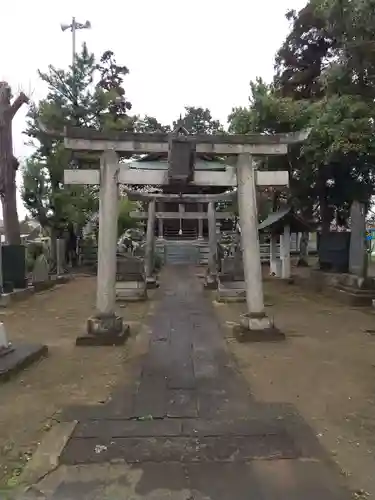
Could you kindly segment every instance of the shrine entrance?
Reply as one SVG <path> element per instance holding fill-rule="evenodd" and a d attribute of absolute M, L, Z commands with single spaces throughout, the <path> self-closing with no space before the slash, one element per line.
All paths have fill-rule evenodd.
<path fill-rule="evenodd" d="M 259 134 L 245 135 L 190 136 L 178 130 L 170 134 L 158 134 L 108 133 L 85 129 L 74 128 L 66 131 L 65 146 L 77 155 L 81 153 L 96 155 L 100 158 L 100 170 L 90 169 L 84 170 L 78 169 L 66 170 L 64 174 L 65 182 L 72 184 L 100 184 L 97 304 L 97 314 L 89 320 L 88 333 L 97 342 L 108 342 L 108 335 L 123 337 L 124 327 L 122 319 L 115 315 L 115 300 L 117 228 L 119 185 L 167 187 L 173 193 L 138 193 L 148 198 L 147 229 L 145 263 L 146 277 L 151 277 L 152 271 L 156 217 L 156 205 L 158 201 L 166 202 L 175 201 L 181 205 L 188 202 L 208 203 L 207 216 L 209 231 L 209 255 L 208 264 L 210 281 L 215 282 L 217 273 L 216 214 L 215 205 L 229 188 L 236 188 L 237 192 L 241 231 L 241 241 L 248 313 L 241 318 L 240 324 L 244 333 L 265 339 L 276 332 L 273 322 L 265 313 L 259 243 L 256 198 L 256 185 L 285 186 L 289 184 L 288 171 L 258 171 L 253 157 L 268 155 L 287 155 L 288 144 L 304 141 L 309 132 L 267 136 Z M 142 170 L 135 168 L 134 163 L 122 163 L 121 157 L 141 153 L 164 155 L 167 159 L 165 168 Z M 233 156 L 237 157 L 236 167 L 225 165 L 218 171 L 209 171 L 196 168 L 196 164 L 201 155 L 212 158 Z M 222 192 L 215 195 L 195 191 L 206 187 L 217 187 Z M 181 219 L 183 214 L 179 213 L 176 218 Z M 189 218 L 186 211 L 184 217 Z"/>

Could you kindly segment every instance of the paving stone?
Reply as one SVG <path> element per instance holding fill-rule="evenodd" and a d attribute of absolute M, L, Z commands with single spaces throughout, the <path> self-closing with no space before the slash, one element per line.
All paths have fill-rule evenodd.
<path fill-rule="evenodd" d="M 298 451 L 289 435 L 281 432 L 276 435 L 248 436 L 228 436 L 195 438 L 181 437 L 162 438 L 158 437 L 146 438 L 121 438 L 99 439 L 95 438 L 79 439 L 71 439 L 68 446 L 64 451 L 61 458 L 63 464 L 72 465 L 82 463 L 101 463 L 116 459 L 121 459 L 128 463 L 149 462 L 184 462 L 229 461 L 242 462 L 255 459 L 298 458 Z"/>
<path fill-rule="evenodd" d="M 286 433 L 286 423 L 282 420 L 276 420 L 272 418 L 271 420 L 249 419 L 227 420 L 213 420 L 191 419 L 182 421 L 182 429 L 181 434 L 185 436 L 206 437 L 233 436 L 237 436 L 245 438 L 249 436 L 258 436 L 277 435 L 280 433 Z"/>
<path fill-rule="evenodd" d="M 134 410 L 134 417 L 142 417 L 151 416 L 154 418 L 161 418 L 166 415 L 167 397 L 166 390 L 167 392 L 167 382 L 164 376 L 159 374 L 149 374 L 141 379 L 137 394 L 135 395 Z"/>
<path fill-rule="evenodd" d="M 198 392 L 198 411 L 199 415 L 202 419 L 215 420 L 235 418 L 239 418 L 246 414 L 246 413 L 249 408 L 249 402 L 246 397 L 246 394 L 242 395 L 242 398 L 233 398 L 229 392 L 222 389 L 218 389 L 214 389 L 201 391 Z"/>
<path fill-rule="evenodd" d="M 168 341 L 151 341 L 150 344 L 149 352 L 147 357 L 144 362 L 142 372 L 143 376 L 153 375 L 158 376 L 167 377 L 169 368 L 170 354 L 170 345 Z"/>
<path fill-rule="evenodd" d="M 8 353 L 0 357 L 0 382 L 6 382 L 21 371 L 48 354 L 48 350 L 47 346 L 39 344 L 22 344 L 21 343 L 12 345 L 13 349 Z"/>
<path fill-rule="evenodd" d="M 178 436 L 182 434 L 182 421 L 175 419 L 165 419 L 161 420 L 147 420 L 143 421 L 131 420 L 98 420 L 90 421 L 78 424 L 72 438 L 95 438 L 104 439 L 122 437 L 142 437 L 165 436 Z"/>
<path fill-rule="evenodd" d="M 183 418 L 196 418 L 198 415 L 197 400 L 197 396 L 195 390 L 169 390 L 168 393 L 167 415 L 170 417 Z"/>
<path fill-rule="evenodd" d="M 183 356 L 177 357 L 175 356 L 172 360 L 171 358 L 168 374 L 168 389 L 192 389 L 196 388 L 196 380 L 194 372 L 192 359 L 189 357 L 187 358 Z"/>

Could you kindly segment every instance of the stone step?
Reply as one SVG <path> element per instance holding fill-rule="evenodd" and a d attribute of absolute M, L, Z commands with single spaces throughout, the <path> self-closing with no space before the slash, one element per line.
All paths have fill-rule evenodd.
<path fill-rule="evenodd" d="M 357 288 L 343 285 L 339 285 L 335 287 L 335 288 L 344 292 L 360 296 L 365 296 L 375 298 L 375 291 L 374 289 L 362 288 Z"/>
<path fill-rule="evenodd" d="M 357 289 L 341 286 L 328 287 L 325 292 L 332 297 L 344 304 L 359 307 L 368 307 L 372 305 L 372 302 L 375 298 L 375 294 L 371 291 L 365 291 Z"/>
<path fill-rule="evenodd" d="M 74 431 L 73 438 L 98 438 L 102 439 L 119 438 L 126 438 L 131 437 L 135 438 L 150 437 L 208 437 L 241 436 L 260 436 L 275 435 L 279 433 L 285 433 L 287 428 L 287 423 L 282 419 L 278 420 L 274 419 L 247 419 L 227 420 L 217 421 L 213 420 L 169 418 L 164 419 L 142 420 L 92 420 L 79 423 Z"/>

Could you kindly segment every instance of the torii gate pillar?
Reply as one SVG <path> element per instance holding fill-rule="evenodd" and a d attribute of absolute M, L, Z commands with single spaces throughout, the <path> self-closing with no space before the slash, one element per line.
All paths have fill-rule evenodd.
<path fill-rule="evenodd" d="M 237 161 L 238 205 L 239 210 L 241 231 L 241 244 L 243 256 L 243 262 L 246 292 L 247 312 L 241 319 L 240 326 L 235 328 L 236 337 L 241 341 L 256 340 L 281 339 L 286 337 L 275 328 L 273 322 L 266 314 L 264 309 L 263 286 L 258 231 L 258 224 L 254 160 L 250 154 L 239 154 Z"/>
<path fill-rule="evenodd" d="M 87 326 L 87 334 L 77 337 L 76 346 L 91 346 L 122 345 L 128 337 L 129 327 L 124 327 L 122 318 L 116 315 L 115 308 L 116 262 L 117 240 L 118 208 L 119 195 L 118 184 L 118 157 L 115 151 L 107 150 L 102 153 L 100 164 L 99 222 L 97 287 L 96 312 L 94 316 L 88 319 Z"/>

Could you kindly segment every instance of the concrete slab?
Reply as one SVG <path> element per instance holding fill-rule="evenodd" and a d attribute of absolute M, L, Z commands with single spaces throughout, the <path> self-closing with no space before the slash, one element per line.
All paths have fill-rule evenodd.
<path fill-rule="evenodd" d="M 37 450 L 33 455 L 31 460 L 27 464 L 22 473 L 19 479 L 21 484 L 31 484 L 36 483 L 50 472 L 58 467 L 61 453 L 72 434 L 77 423 L 78 422 L 74 421 L 72 422 L 64 422 L 54 425 L 45 435 Z"/>
<path fill-rule="evenodd" d="M 39 344 L 13 344 L 12 346 L 14 349 L 7 354 L 0 357 L 0 382 L 6 382 L 21 371 L 48 354 L 48 350 L 47 346 Z"/>
<path fill-rule="evenodd" d="M 257 435 L 249 436 L 245 439 L 241 436 L 204 437 L 200 438 L 186 437 L 117 438 L 103 439 L 91 438 L 81 439 L 77 438 L 70 441 L 68 446 L 61 455 L 61 463 L 69 465 L 92 463 L 103 463 L 115 460 L 122 460 L 129 463 L 156 462 L 160 463 L 177 462 L 189 463 L 202 462 L 244 462 L 257 459 L 265 460 L 274 459 L 298 459 L 300 454 L 293 440 L 286 432 L 275 435 Z"/>

